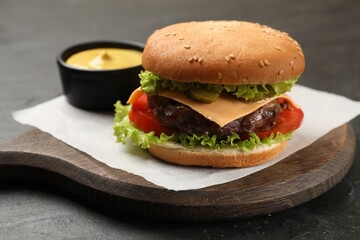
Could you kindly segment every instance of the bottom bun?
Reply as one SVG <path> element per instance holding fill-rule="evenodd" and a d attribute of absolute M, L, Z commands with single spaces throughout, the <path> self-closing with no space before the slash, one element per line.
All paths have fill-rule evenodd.
<path fill-rule="evenodd" d="M 161 160 L 175 164 L 193 166 L 201 166 L 219 168 L 236 168 L 256 166 L 266 162 L 270 160 L 281 152 L 286 147 L 286 142 L 283 142 L 269 146 L 265 145 L 257 147 L 251 152 L 244 152 L 231 148 L 216 150 L 210 150 L 206 148 L 189 148 L 178 144 L 170 143 L 164 143 L 152 144 L 149 149 L 150 153 Z"/>

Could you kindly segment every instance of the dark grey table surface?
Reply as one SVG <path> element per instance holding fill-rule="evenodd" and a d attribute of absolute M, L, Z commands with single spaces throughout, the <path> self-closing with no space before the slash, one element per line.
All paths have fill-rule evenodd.
<path fill-rule="evenodd" d="M 307 1 L 294 1 L 278 0 L 272 1 L 214 0 L 208 1 L 124 0 L 120 1 L 72 0 L 57 1 L 53 0 L 0 0 L 0 141 L 5 141 L 25 131 L 28 127 L 16 123 L 11 116 L 12 111 L 35 105 L 59 95 L 62 91 L 55 62 L 56 55 L 64 48 L 75 43 L 101 39 L 117 40 L 128 39 L 143 42 L 157 28 L 179 21 L 231 19 L 259 22 L 287 32 L 301 43 L 307 62 L 306 70 L 298 84 L 343 95 L 355 100 L 360 100 L 360 1 L 353 0 Z M 68 193 L 50 186 L 35 185 L 23 182 L 0 182 L 0 239 L 360 239 L 360 147 L 357 147 L 353 167 L 343 181 L 321 196 L 307 203 L 289 210 L 269 216 L 219 223 L 182 223 L 160 222 L 126 216 L 99 208 L 77 198 Z M 360 116 L 351 121 L 358 139 L 360 139 Z"/>

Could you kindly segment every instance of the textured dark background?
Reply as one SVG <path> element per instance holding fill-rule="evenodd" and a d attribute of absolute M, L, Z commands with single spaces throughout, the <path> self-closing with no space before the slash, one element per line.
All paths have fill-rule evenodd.
<path fill-rule="evenodd" d="M 75 43 L 103 39 L 127 39 L 145 42 L 148 35 L 157 28 L 180 21 L 233 19 L 259 22 L 287 32 L 302 45 L 307 62 L 306 70 L 298 84 L 343 95 L 360 102 L 360 1 L 353 0 L 307 1 L 293 1 L 279 0 L 269 1 L 213 0 L 209 1 L 125 0 L 120 1 L 72 0 L 57 1 L 53 0 L 0 0 L 0 142 L 24 132 L 28 127 L 17 124 L 11 117 L 12 111 L 35 105 L 59 95 L 62 91 L 55 62 L 56 55 L 64 48 Z M 179 223 L 159 222 L 130 217 L 104 210 L 84 202 L 65 192 L 48 186 L 25 183 L 0 182 L 0 239 L 263 239 L 360 239 L 360 147 L 357 148 L 354 165 L 345 179 L 334 188 L 317 199 L 287 211 L 269 216 L 222 223 Z M 360 137 L 360 116 L 351 122 L 355 129 L 358 140 Z"/>

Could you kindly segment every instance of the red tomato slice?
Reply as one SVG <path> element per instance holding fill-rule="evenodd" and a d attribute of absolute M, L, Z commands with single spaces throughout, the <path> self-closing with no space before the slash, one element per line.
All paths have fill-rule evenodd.
<path fill-rule="evenodd" d="M 295 108 L 294 106 L 290 106 L 289 108 L 282 111 L 279 115 L 277 119 L 276 124 L 272 129 L 262 132 L 255 133 L 259 136 L 260 139 L 270 136 L 272 132 L 276 135 L 279 132 L 284 134 L 295 130 L 300 127 L 301 124 L 303 119 L 304 115 L 303 111 L 299 108 Z"/>
<path fill-rule="evenodd" d="M 152 131 L 154 131 L 156 136 L 160 136 L 161 133 L 166 133 L 164 134 L 170 135 L 174 132 L 173 131 L 172 129 L 164 126 L 160 123 L 153 113 L 148 104 L 147 95 L 143 93 L 143 94 L 139 95 L 139 97 L 134 100 L 131 110 L 128 116 L 129 116 L 130 121 L 139 129 L 146 133 L 148 133 Z"/>
<path fill-rule="evenodd" d="M 150 109 L 148 105 L 147 95 L 143 93 L 144 94 L 139 95 L 139 97 L 135 99 L 134 103 L 132 104 L 132 108 L 140 111 L 150 110 Z"/>

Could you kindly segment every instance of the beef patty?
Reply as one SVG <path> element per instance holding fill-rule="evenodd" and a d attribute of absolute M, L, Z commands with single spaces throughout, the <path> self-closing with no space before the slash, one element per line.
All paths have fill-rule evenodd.
<path fill-rule="evenodd" d="M 283 108 L 288 107 L 283 104 L 281 106 L 276 99 L 272 101 L 255 111 L 243 117 L 237 119 L 229 123 L 222 127 L 193 110 L 191 108 L 176 101 L 168 98 L 156 95 L 149 95 L 148 98 L 149 105 L 155 115 L 164 126 L 172 127 L 176 131 L 185 133 L 190 135 L 194 134 L 199 135 L 207 135 L 211 136 L 215 135 L 220 139 L 226 139 L 228 135 L 237 134 L 244 136 L 251 132 L 259 132 L 268 130 L 274 126 L 276 122 L 276 118 Z"/>

